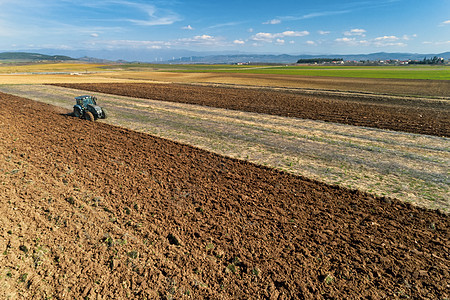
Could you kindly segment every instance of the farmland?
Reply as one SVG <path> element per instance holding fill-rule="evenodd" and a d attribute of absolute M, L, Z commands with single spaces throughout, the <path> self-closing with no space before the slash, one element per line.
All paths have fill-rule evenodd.
<path fill-rule="evenodd" d="M 447 142 L 445 138 L 399 132 L 320 121 L 257 113 L 181 103 L 173 100 L 220 100 L 220 91 L 226 95 L 230 105 L 232 99 L 245 103 L 245 97 L 251 97 L 255 91 L 246 89 L 220 89 L 187 85 L 147 84 L 114 84 L 114 88 L 120 87 L 122 92 L 134 93 L 153 92 L 156 99 L 159 91 L 163 96 L 172 96 L 171 101 L 139 98 L 99 93 L 95 93 L 110 116 L 104 122 L 125 127 L 194 146 L 226 156 L 245 160 L 301 175 L 331 184 L 335 184 L 381 195 L 387 195 L 422 206 L 449 210 L 446 168 L 448 163 Z M 71 110 L 74 97 L 80 94 L 88 94 L 92 91 L 72 89 L 50 85 L 4 85 L 0 90 L 7 93 L 25 97 Z M 97 89 L 109 87 L 112 93 L 111 85 L 96 84 Z M 312 106 L 314 98 L 307 98 L 307 104 Z M 320 108 L 320 98 L 315 106 Z M 246 102 L 257 102 L 257 98 Z M 240 93 L 233 96 L 233 91 Z M 219 94 L 212 95 L 212 91 Z"/>
<path fill-rule="evenodd" d="M 372 67 L 352 66 L 285 66 L 263 67 L 252 67 L 250 66 L 230 68 L 228 65 L 221 68 L 208 66 L 203 68 L 175 68 L 174 72 L 207 72 L 230 73 L 240 73 L 282 75 L 316 76 L 335 77 L 370 78 L 417 79 L 442 80 L 450 80 L 450 66 L 387 66 L 389 67 L 377 66 Z"/>
<path fill-rule="evenodd" d="M 150 70 L 161 71 L 195 73 L 214 73 L 257 74 L 282 75 L 311 76 L 365 78 L 415 79 L 438 80 L 450 80 L 450 66 L 420 66 L 416 65 L 404 66 L 333 66 L 311 65 L 300 65 L 296 66 L 286 65 L 265 66 L 251 65 L 191 65 L 187 64 L 183 65 L 143 64 L 126 64 L 118 66 L 104 66 L 103 69 L 135 71 L 146 71 Z"/>
<path fill-rule="evenodd" d="M 64 72 L 80 72 L 97 71 L 101 71 L 100 67 L 104 67 L 106 65 L 98 64 L 70 63 L 55 63 L 37 64 L 25 63 L 21 64 L 7 63 L 0 64 L 0 74 L 21 73 L 19 74 L 36 73 L 44 73 L 49 72 L 53 73 Z"/>
<path fill-rule="evenodd" d="M 116 73 L 116 75 L 125 73 L 166 72 L 171 72 L 180 74 L 185 73 L 251 74 L 282 75 L 312 77 L 359 78 L 386 79 L 427 80 L 450 80 L 450 66 L 420 66 L 416 65 L 406 66 L 323 66 L 319 65 L 299 66 L 289 66 L 281 65 L 269 66 L 247 65 L 184 65 L 146 64 L 142 63 L 132 64 L 92 64 L 77 62 L 67 62 L 65 63 L 27 64 L 0 63 L 0 74 L 7 74 L 18 73 L 22 74 L 31 73 L 59 72 L 102 73 Z"/>
<path fill-rule="evenodd" d="M 320 120 L 353 125 L 379 128 L 450 137 L 450 111 L 446 100 L 413 99 L 350 94 L 322 93 L 310 95 L 290 90 L 270 90 L 214 87 L 153 84 L 102 84 L 59 84 L 59 86 L 84 90 L 141 98 L 185 103 L 223 108 L 307 119 Z"/>
<path fill-rule="evenodd" d="M 382 79 L 354 79 L 258 74 L 179 73 L 142 70 L 110 71 L 72 76 L 25 75 L 32 85 L 1 85 L 0 124 L 0 208 L 5 212 L 0 219 L 0 244 L 4 252 L 0 259 L 0 292 L 12 298 L 164 298 L 278 298 L 282 299 L 353 298 L 449 298 L 449 245 L 448 188 L 448 81 L 390 80 L 390 86 Z M 91 123 L 68 116 L 73 95 L 95 91 L 110 113 L 109 123 Z M 57 86 L 36 83 L 60 82 Z"/>

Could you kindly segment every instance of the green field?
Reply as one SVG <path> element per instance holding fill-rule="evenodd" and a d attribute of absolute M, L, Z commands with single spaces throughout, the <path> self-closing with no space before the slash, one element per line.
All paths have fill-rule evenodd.
<path fill-rule="evenodd" d="M 154 64 L 126 64 L 118 66 L 106 66 L 105 69 L 118 69 L 132 71 L 158 71 L 202 73 L 241 73 L 264 74 L 287 75 L 316 76 L 339 77 L 374 78 L 416 79 L 433 80 L 450 80 L 450 66 L 427 66 L 421 65 L 399 66 L 280 66 L 265 66 L 245 65 L 241 66 L 233 65 L 212 65 L 194 64 L 190 65 Z"/>
<path fill-rule="evenodd" d="M 192 73 L 237 73 L 287 75 L 314 76 L 339 77 L 374 78 L 411 79 L 434 80 L 450 80 L 450 65 L 440 66 L 432 65 L 388 66 L 319 66 L 309 65 L 295 66 L 277 65 L 273 66 L 263 65 L 224 65 L 188 64 L 148 64 L 144 63 L 122 64 L 103 64 L 75 63 L 72 62 L 68 63 L 57 63 L 19 64 L 0 63 L 0 74 L 19 73 L 48 72 L 90 72 L 107 71 L 118 72 L 122 71 L 143 72 L 169 72 Z"/>
<path fill-rule="evenodd" d="M 230 73 L 276 74 L 277 75 L 291 75 L 314 76 L 343 77 L 370 78 L 385 78 L 408 79 L 443 80 L 450 80 L 450 66 L 375 66 L 371 67 L 363 66 L 237 66 L 215 65 L 169 65 L 161 66 L 155 65 L 155 69 L 161 71 L 186 72 L 207 72 Z"/>
<path fill-rule="evenodd" d="M 106 65 L 102 67 L 102 69 L 109 70 L 115 70 L 140 71 L 147 71 L 151 70 L 160 71 L 181 71 L 204 72 L 241 70 L 258 68 L 262 68 L 266 66 L 239 65 L 213 64 L 163 64 L 141 63 L 129 63 L 131 64 L 110 65 Z"/>

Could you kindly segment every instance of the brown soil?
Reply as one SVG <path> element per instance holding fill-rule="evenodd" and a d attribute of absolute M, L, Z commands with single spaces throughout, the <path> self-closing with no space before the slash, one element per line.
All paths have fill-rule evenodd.
<path fill-rule="evenodd" d="M 15 96 L 0 94 L 2 105 L 0 112 L 0 243 L 0 294 L 16 298 L 93 299 L 132 298 L 143 299 L 152 298 L 175 299 L 181 298 L 242 299 L 255 298 L 280 299 L 409 298 L 440 299 L 449 298 L 450 276 L 450 217 L 442 213 L 418 208 L 387 198 L 376 198 L 367 194 L 321 183 L 248 163 L 230 159 L 188 146 L 105 124 L 80 120 L 61 114 L 61 109 Z"/>
<path fill-rule="evenodd" d="M 120 83 L 108 84 L 95 83 L 97 84 L 57 84 L 60 86 L 133 97 L 196 104 L 238 110 L 326 121 L 361 126 L 448 137 L 450 136 L 450 107 L 445 100 L 434 100 L 366 95 L 353 95 L 349 94 L 335 95 L 331 94 L 321 95 L 309 95 L 301 92 L 266 89 L 233 88 L 175 84 Z"/>
<path fill-rule="evenodd" d="M 221 77 L 226 78 L 233 78 L 237 82 L 244 82 L 252 80 L 260 85 L 269 85 L 288 86 L 309 88 L 322 89 L 328 89 L 348 91 L 360 91 L 384 94 L 405 95 L 428 96 L 439 96 L 448 97 L 450 94 L 450 82 L 447 80 L 426 80 L 404 79 L 364 78 L 335 77 L 315 76 L 278 75 L 272 74 L 223 74 L 210 74 L 210 80 Z"/>
<path fill-rule="evenodd" d="M 336 77 L 318 76 L 285 75 L 267 74 L 252 74 L 248 73 L 244 74 L 230 73 L 189 73 L 185 72 L 181 73 L 177 72 L 149 72 L 143 69 L 133 72 L 127 71 L 127 72 L 101 73 L 105 78 L 109 77 L 112 80 L 124 79 L 137 80 L 137 79 L 184 83 L 200 82 L 207 83 L 222 83 L 243 85 L 299 88 L 363 92 L 375 93 L 379 94 L 448 97 L 450 94 L 450 80 L 425 80 L 405 79 L 363 78 Z M 92 82 L 97 82 L 95 77 Z M 66 82 L 74 82 L 70 80 Z"/>

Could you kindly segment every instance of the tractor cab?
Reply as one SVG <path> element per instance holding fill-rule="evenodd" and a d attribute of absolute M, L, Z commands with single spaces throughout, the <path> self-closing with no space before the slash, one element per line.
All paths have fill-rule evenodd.
<path fill-rule="evenodd" d="M 97 105 L 96 102 L 96 97 L 92 96 L 85 95 L 83 96 L 79 96 L 75 98 L 76 100 L 77 105 L 79 105 L 84 108 L 85 108 L 89 105 Z"/>

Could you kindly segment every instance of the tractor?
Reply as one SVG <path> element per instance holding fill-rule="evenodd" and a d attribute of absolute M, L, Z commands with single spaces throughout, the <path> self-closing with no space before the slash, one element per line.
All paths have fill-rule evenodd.
<path fill-rule="evenodd" d="M 106 119 L 106 112 L 102 107 L 98 106 L 96 102 L 97 98 L 93 96 L 84 95 L 82 96 L 75 97 L 76 103 L 73 108 L 73 115 L 79 118 L 83 118 L 87 120 L 94 121 L 98 119 Z"/>

